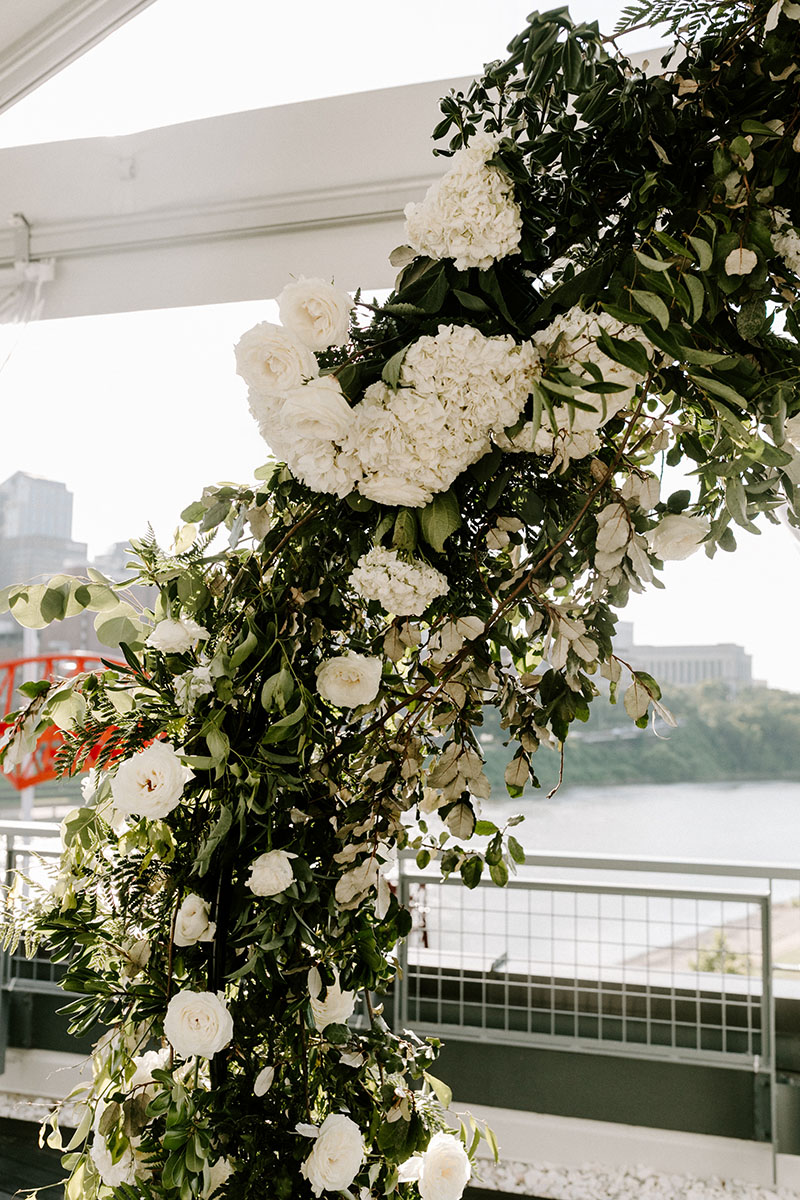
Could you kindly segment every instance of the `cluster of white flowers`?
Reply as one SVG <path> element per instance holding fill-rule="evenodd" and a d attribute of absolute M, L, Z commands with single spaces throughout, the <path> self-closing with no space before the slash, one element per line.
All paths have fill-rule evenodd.
<path fill-rule="evenodd" d="M 249 406 L 262 435 L 277 456 L 285 460 L 294 474 L 314 490 L 331 492 L 343 496 L 352 491 L 358 469 L 339 448 L 351 422 L 352 412 L 335 378 L 321 376 L 314 352 L 347 341 L 351 298 L 325 281 L 316 279 L 301 279 L 286 287 L 277 300 L 283 325 L 262 322 L 245 333 L 235 347 L 237 371 L 249 386 Z"/>
<path fill-rule="evenodd" d="M 386 612 L 398 615 L 421 615 L 434 599 L 447 594 L 449 590 L 448 580 L 442 573 L 426 564 L 402 559 L 396 551 L 379 546 L 375 546 L 360 558 L 350 577 L 351 585 L 357 593 L 366 599 L 378 601 Z"/>
<path fill-rule="evenodd" d="M 249 385 L 249 404 L 263 437 L 296 477 L 313 490 L 344 497 L 356 489 L 368 498 L 390 505 L 424 506 L 438 493 L 446 491 L 463 470 L 483 456 L 491 447 L 491 437 L 516 421 L 530 393 L 532 379 L 539 360 L 532 342 L 517 345 L 510 336 L 486 337 L 472 326 L 440 326 L 437 335 L 422 337 L 407 350 L 396 390 L 381 380 L 368 387 L 361 402 L 351 408 L 334 376 L 320 376 L 315 356 L 294 330 L 264 322 L 245 333 L 236 348 L 237 370 Z M 306 280 L 291 287 L 304 288 L 322 281 Z"/>
<path fill-rule="evenodd" d="M 772 234 L 772 243 L 775 250 L 783 259 L 789 269 L 796 275 L 800 275 L 800 235 L 794 227 L 788 212 L 782 209 L 776 209 L 774 215 L 777 232 Z"/>
<path fill-rule="evenodd" d="M 407 241 L 412 248 L 434 259 L 452 258 L 459 270 L 475 267 L 486 270 L 495 261 L 519 252 L 522 223 L 520 208 L 514 197 L 513 183 L 503 170 L 487 164 L 497 150 L 498 138 L 486 133 L 478 133 L 454 155 L 450 167 L 443 177 L 431 186 L 421 203 L 409 203 L 405 209 Z"/>
<path fill-rule="evenodd" d="M 368 387 L 358 408 L 348 444 L 358 458 L 363 475 L 358 485 L 360 493 L 381 503 L 415 507 L 427 504 L 435 494 L 446 491 L 461 473 L 491 449 L 491 436 L 514 423 L 525 405 L 539 361 L 532 343 L 516 344 L 510 336 L 486 337 L 472 326 L 441 326 L 435 336 L 423 336 L 409 348 L 402 365 L 399 388 L 393 390 L 381 381 Z"/>
<path fill-rule="evenodd" d="M 636 371 L 613 360 L 604 353 L 598 342 L 601 331 L 621 340 L 636 340 L 651 358 L 655 349 L 636 326 L 625 325 L 605 312 L 587 312 L 576 306 L 558 317 L 546 328 L 534 334 L 533 341 L 544 358 L 552 357 L 556 364 L 570 367 L 578 373 L 583 362 L 598 366 L 605 381 L 619 385 L 626 390 L 601 395 L 579 390 L 575 399 L 590 407 L 586 410 L 565 404 L 554 406 L 555 432 L 546 415 L 538 429 L 529 421 L 512 438 L 506 435 L 494 438 L 498 445 L 505 450 L 531 452 L 553 456 L 553 467 L 566 468 L 571 460 L 584 458 L 600 448 L 598 430 L 608 421 L 630 405 L 641 377 Z"/>

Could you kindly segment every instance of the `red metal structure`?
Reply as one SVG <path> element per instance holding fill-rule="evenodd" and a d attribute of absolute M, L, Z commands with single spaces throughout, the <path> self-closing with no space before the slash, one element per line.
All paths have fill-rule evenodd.
<path fill-rule="evenodd" d="M 44 679 L 67 679 L 88 671 L 104 669 L 99 655 L 79 652 L 42 655 L 0 662 L 0 715 L 15 709 L 15 695 L 18 685 L 25 681 Z M 55 757 L 64 740 L 63 732 L 53 725 L 45 731 L 39 739 L 35 750 L 25 762 L 15 767 L 5 776 L 15 789 L 20 791 L 56 778 Z M 92 750 L 81 769 L 87 770 L 93 766 L 99 754 L 102 744 L 102 739 Z M 0 719 L 0 737 L 10 727 Z"/>

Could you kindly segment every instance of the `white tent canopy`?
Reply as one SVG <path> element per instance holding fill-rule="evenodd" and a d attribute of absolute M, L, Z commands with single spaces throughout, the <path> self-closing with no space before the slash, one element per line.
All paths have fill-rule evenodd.
<path fill-rule="evenodd" d="M 54 260 L 54 279 L 44 286 L 41 317 L 62 317 L 266 298 L 277 294 L 291 274 L 324 275 L 346 289 L 390 287 L 394 276 L 387 254 L 403 240 L 402 211 L 447 165 L 432 155 L 430 133 L 439 116 L 437 100 L 451 88 L 465 88 L 468 79 L 446 79 L 230 114 L 124 135 L 0 149 L 0 282 L 11 287 L 22 252 L 34 260 Z M 72 0 L 5 0 L 3 16 L 12 16 L 0 41 L 0 106 L 10 104 L 153 1 L 149 0 Z M 11 224 L 13 214 L 22 214 L 31 231 Z"/>

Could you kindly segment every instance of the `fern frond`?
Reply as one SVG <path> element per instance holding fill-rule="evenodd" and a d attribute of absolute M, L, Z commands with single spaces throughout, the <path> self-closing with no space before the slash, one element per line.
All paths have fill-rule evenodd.
<path fill-rule="evenodd" d="M 625 7 L 615 29 L 615 36 L 643 26 L 657 27 L 662 31 L 675 36 L 679 34 L 692 41 L 713 23 L 729 25 L 735 25 L 753 16 L 756 5 L 750 0 L 636 0 Z"/>

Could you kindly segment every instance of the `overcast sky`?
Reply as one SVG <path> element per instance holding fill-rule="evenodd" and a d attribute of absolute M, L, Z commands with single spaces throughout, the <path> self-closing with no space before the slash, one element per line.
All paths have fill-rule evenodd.
<path fill-rule="evenodd" d="M 232 345 L 256 321 L 276 318 L 273 304 L 264 302 L 42 322 L 28 327 L 0 379 L 4 410 L 0 455 L 0 480 L 19 469 L 65 481 L 75 494 L 75 536 L 97 549 L 143 531 L 149 520 L 165 538 L 177 523 L 178 513 L 209 481 L 246 481 L 268 455 L 246 410 L 244 384 L 234 375 Z M 347 6 L 316 0 L 288 6 L 249 0 L 156 0 L 153 6 L 0 118 L 0 147 L 72 137 L 110 135 L 222 113 L 340 93 L 471 73 L 497 55 L 525 20 L 533 0 L 404 0 L 402 5 L 381 0 L 348 0 Z M 753 654 L 755 674 L 772 685 L 800 691 L 800 647 L 794 614 L 800 590 L 800 545 L 785 528 L 767 527 L 760 538 L 742 533 L 740 552 L 707 560 L 703 554 L 666 568 L 666 591 L 635 598 L 621 616 L 635 622 L 637 641 L 663 644 L 737 642 Z M 596 19 L 610 31 L 624 5 L 613 0 L 576 0 L 571 7 L 575 19 Z M 631 37 L 631 48 L 648 48 L 655 40 L 648 32 Z"/>

